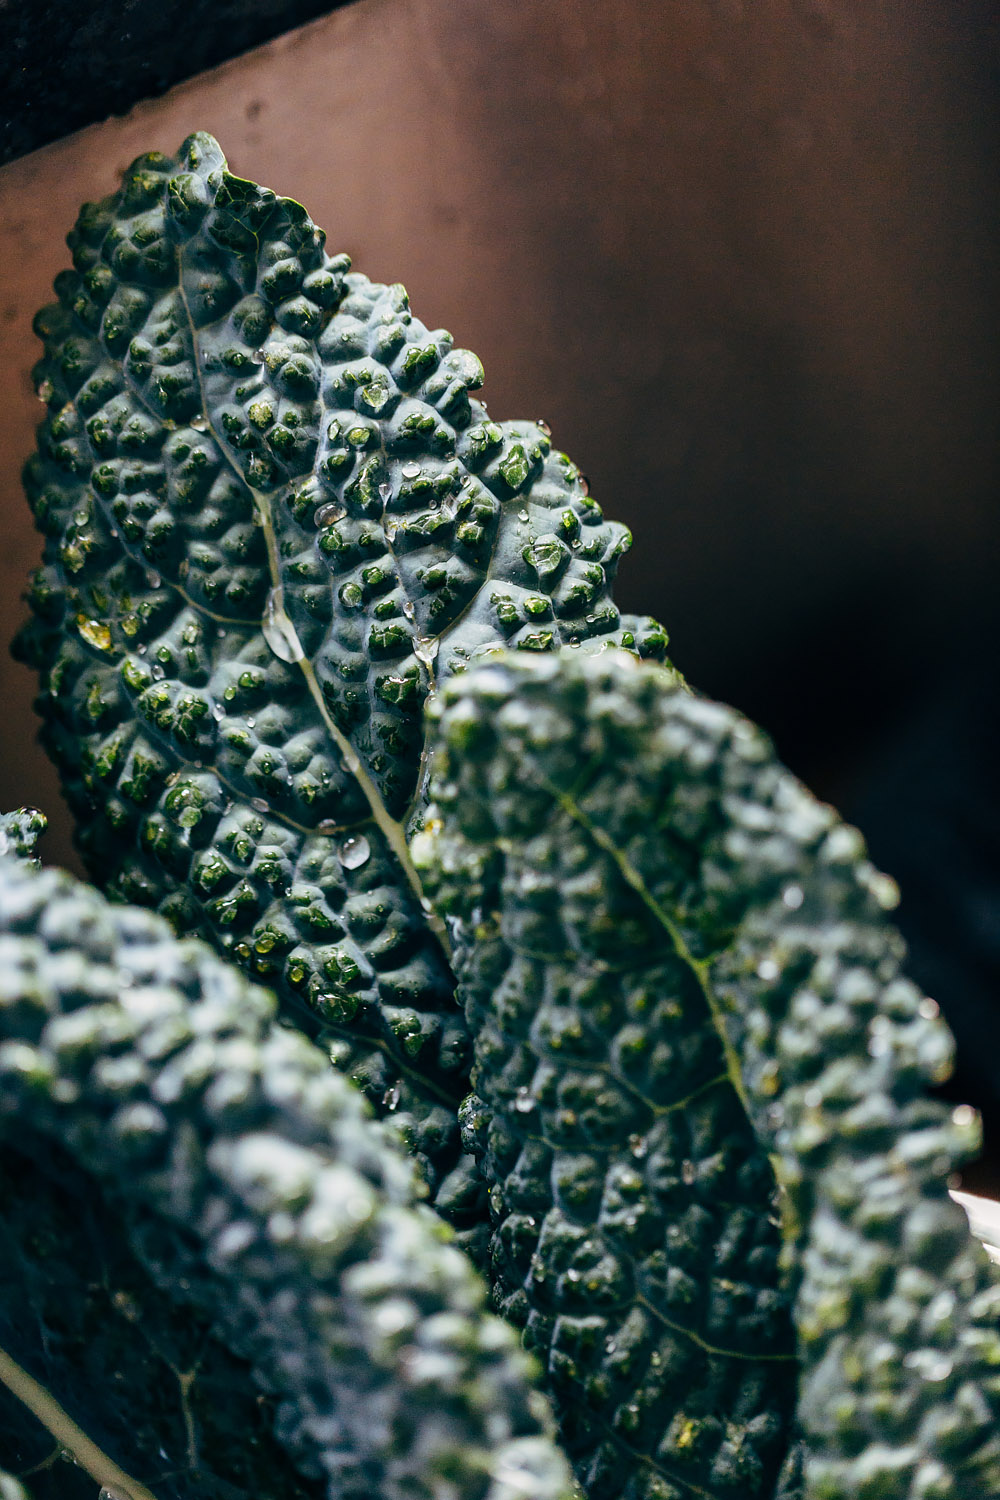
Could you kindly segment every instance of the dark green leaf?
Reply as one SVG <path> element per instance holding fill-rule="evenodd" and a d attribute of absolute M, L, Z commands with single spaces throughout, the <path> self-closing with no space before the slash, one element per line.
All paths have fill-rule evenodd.
<path fill-rule="evenodd" d="M 975 1111 L 945 1106 L 927 1092 L 950 1073 L 952 1040 L 934 1005 L 900 974 L 902 943 L 886 919 L 896 888 L 865 860 L 862 840 L 779 766 L 765 738 L 735 712 L 676 689 L 665 673 L 618 654 L 584 661 L 564 653 L 543 663 L 500 659 L 444 687 L 436 781 L 437 813 L 413 842 L 414 857 L 455 935 L 457 975 L 476 1050 L 475 1088 L 463 1123 L 491 1184 L 493 1273 L 502 1306 L 546 1364 L 564 1435 L 591 1500 L 745 1500 L 797 1492 L 800 1458 L 807 1500 L 961 1500 L 1000 1495 L 1000 1282 L 948 1191 L 950 1174 L 978 1148 Z"/>
<path fill-rule="evenodd" d="M 412 316 L 404 290 L 353 274 L 299 205 L 231 175 L 213 138 L 196 134 L 171 158 L 140 157 L 113 198 L 85 207 L 71 239 L 75 269 L 57 278 L 59 301 L 36 320 L 47 351 L 35 374 L 48 413 L 25 482 L 47 550 L 30 598 L 36 615 L 20 649 L 41 670 L 45 741 L 61 770 L 89 869 L 109 893 L 161 909 L 179 931 L 203 933 L 326 1029 L 336 1061 L 361 1083 L 377 1108 L 397 1111 L 446 1211 L 459 1222 L 475 1221 L 475 1192 L 457 1158 L 456 1107 L 467 1086 L 468 1042 L 446 961 L 447 935 L 425 908 L 402 830 L 421 793 L 424 700 L 435 683 L 504 644 L 533 653 L 569 643 L 591 651 L 613 644 L 662 657 L 666 639 L 654 622 L 621 619 L 608 590 L 629 534 L 603 518 L 576 469 L 535 422 L 494 423 L 470 394 L 483 380 L 479 360 Z"/>

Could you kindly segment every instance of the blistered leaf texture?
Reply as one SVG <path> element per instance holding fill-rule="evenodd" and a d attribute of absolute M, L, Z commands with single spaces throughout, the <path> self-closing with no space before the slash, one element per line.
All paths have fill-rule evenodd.
<path fill-rule="evenodd" d="M 652 621 L 620 618 L 608 591 L 629 533 L 604 519 L 578 471 L 536 422 L 494 422 L 470 393 L 483 381 L 479 360 L 412 316 L 403 287 L 374 284 L 324 249 L 324 238 L 301 206 L 230 174 L 215 140 L 196 134 L 174 158 L 150 154 L 132 164 L 117 195 L 84 208 L 70 239 L 75 267 L 57 278 L 58 303 L 38 315 L 46 354 L 34 373 L 47 412 L 25 482 L 46 550 L 30 596 L 35 616 L 20 649 L 41 671 L 45 741 L 61 770 L 85 859 L 104 890 L 162 910 L 180 931 L 205 934 L 325 1028 L 336 1058 L 379 1108 L 400 1114 L 446 1213 L 474 1218 L 474 1189 L 457 1163 L 455 1108 L 467 1086 L 468 1036 L 453 1003 L 444 932 L 424 907 L 401 827 L 420 797 L 424 703 L 433 685 L 500 646 L 541 654 L 567 643 L 587 652 L 615 645 L 662 658 L 666 637 Z"/>
<path fill-rule="evenodd" d="M 497 660 L 444 687 L 432 813 L 412 852 L 455 936 L 455 962 L 475 1048 L 475 1097 L 464 1107 L 464 1128 L 491 1184 L 493 1273 L 501 1305 L 545 1363 L 565 1439 L 590 1500 L 674 1500 L 802 1494 L 809 1500 L 961 1500 L 1000 1495 L 1000 1283 L 947 1189 L 949 1176 L 978 1146 L 975 1112 L 942 1104 L 927 1092 L 950 1072 L 952 1041 L 933 1004 L 899 973 L 903 945 L 886 918 L 897 892 L 866 860 L 862 840 L 777 763 L 766 739 L 735 712 L 676 689 L 664 672 L 619 654 L 586 660 L 564 653 L 545 661 Z"/>
<path fill-rule="evenodd" d="M 175 1310 L 170 1332 L 200 1325 L 240 1358 L 252 1409 L 255 1384 L 275 1406 L 277 1435 L 311 1486 L 252 1465 L 238 1487 L 213 1473 L 201 1420 L 190 1420 L 187 1481 L 162 1464 L 162 1496 L 326 1495 L 335 1500 L 566 1500 L 569 1473 L 548 1435 L 550 1420 L 514 1334 L 484 1310 L 485 1289 L 432 1211 L 416 1203 L 418 1176 L 390 1127 L 373 1122 L 360 1094 L 303 1035 L 275 1024 L 273 1000 L 197 940 L 177 940 L 162 918 L 116 906 L 71 878 L 4 856 L 0 860 L 0 1157 L 6 1185 L 0 1264 L 7 1292 L 22 1260 L 54 1286 L 92 1256 L 92 1229 L 79 1181 L 92 1182 L 102 1230 L 126 1246 L 160 1293 L 147 1322 L 141 1285 L 120 1282 L 86 1288 L 90 1299 L 104 1291 L 139 1339 L 151 1335 L 164 1303 Z M 60 1315 L 54 1301 L 47 1330 L 9 1294 L 2 1317 L 25 1335 L 13 1357 L 25 1365 L 75 1356 L 79 1426 L 133 1400 L 145 1423 L 149 1394 L 116 1386 L 115 1369 L 87 1359 L 75 1302 Z M 76 1215 L 61 1239 L 38 1242 L 58 1219 L 35 1218 L 27 1162 L 35 1162 L 39 1198 L 48 1173 Z M 215 1364 L 208 1399 L 225 1412 L 241 1399 L 239 1370 Z M 169 1371 L 162 1367 L 153 1394 L 166 1407 Z M 154 1473 L 164 1454 L 148 1453 L 141 1473 Z"/>

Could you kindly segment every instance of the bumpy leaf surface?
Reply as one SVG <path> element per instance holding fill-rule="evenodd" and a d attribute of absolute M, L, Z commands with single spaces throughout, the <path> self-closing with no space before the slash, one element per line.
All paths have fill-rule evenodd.
<path fill-rule="evenodd" d="M 621 620 L 608 589 L 629 534 L 603 518 L 578 472 L 536 423 L 495 423 L 469 394 L 483 380 L 479 360 L 411 316 L 404 290 L 353 274 L 299 205 L 231 175 L 213 138 L 193 135 L 176 158 L 140 157 L 113 198 L 86 206 L 70 239 L 75 268 L 57 278 L 58 303 L 38 316 L 47 351 L 35 374 L 48 414 L 25 482 L 47 549 L 30 598 L 37 617 L 20 648 L 41 670 L 46 743 L 60 766 L 87 863 L 104 890 L 163 910 L 178 929 L 212 937 L 293 1005 L 307 1003 L 328 1029 L 335 1056 L 380 1107 L 403 1115 L 445 1213 L 473 1214 L 476 1188 L 461 1169 L 440 1187 L 456 1160 L 455 1108 L 466 1087 L 469 1050 L 438 928 L 422 902 L 401 829 L 421 790 L 424 702 L 434 683 L 502 644 L 531 653 L 574 642 L 591 651 L 612 643 L 661 657 L 666 638 L 651 621 Z"/>
<path fill-rule="evenodd" d="M 457 973 L 476 1048 L 475 1088 L 464 1122 L 491 1184 L 493 1270 L 502 1306 L 546 1364 L 566 1440 L 591 1500 L 736 1500 L 803 1492 L 811 1500 L 961 1500 L 1000 1495 L 1000 1284 L 948 1190 L 948 1175 L 977 1148 L 978 1123 L 972 1109 L 947 1107 L 927 1094 L 949 1072 L 952 1041 L 933 1004 L 899 973 L 903 945 L 885 917 L 896 891 L 864 858 L 863 841 L 780 767 L 763 735 L 732 711 L 674 689 L 664 673 L 617 654 L 586 662 L 562 652 L 557 659 L 485 665 L 444 687 L 434 815 L 414 841 L 413 855 L 454 930 Z"/>
<path fill-rule="evenodd" d="M 53 1391 L 78 1423 L 129 1445 L 167 1432 L 179 1381 L 188 1392 L 181 1450 L 139 1452 L 133 1472 L 145 1482 L 157 1473 L 156 1500 L 226 1500 L 266 1494 L 364 1500 L 566 1500 L 569 1470 L 549 1439 L 546 1403 L 530 1389 L 527 1359 L 510 1330 L 484 1311 L 485 1289 L 432 1211 L 416 1203 L 418 1176 L 390 1127 L 371 1120 L 359 1092 L 302 1035 L 274 1024 L 274 1001 L 196 940 L 178 941 L 159 916 L 111 904 L 76 880 L 0 857 L 0 1173 L 4 1182 L 0 1317 L 11 1356 Z M 276 1417 L 276 1432 L 305 1477 L 284 1468 L 260 1428 L 256 1391 Z M 0 1426 L 18 1435 L 6 1406 L 0 1406 Z M 38 1473 L 39 1494 L 50 1494 L 44 1461 Z"/>

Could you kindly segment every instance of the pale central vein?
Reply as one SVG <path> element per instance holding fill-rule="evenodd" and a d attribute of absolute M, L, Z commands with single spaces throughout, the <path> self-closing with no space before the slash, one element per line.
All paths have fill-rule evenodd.
<path fill-rule="evenodd" d="M 0 1347 L 0 1380 L 52 1435 L 64 1450 L 102 1487 L 113 1491 L 122 1500 L 156 1500 L 156 1496 L 143 1484 L 129 1475 L 95 1443 L 69 1415 L 52 1394 L 25 1370 L 4 1350 Z"/>

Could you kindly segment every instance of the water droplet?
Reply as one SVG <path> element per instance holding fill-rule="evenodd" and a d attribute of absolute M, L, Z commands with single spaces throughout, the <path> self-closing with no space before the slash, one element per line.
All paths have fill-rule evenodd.
<path fill-rule="evenodd" d="M 396 1083 L 386 1090 L 382 1101 L 385 1108 L 390 1112 L 396 1111 L 400 1101 L 400 1085 Z"/>
<path fill-rule="evenodd" d="M 247 716 L 246 723 L 249 728 L 254 728 L 256 724 L 256 719 L 252 716 Z"/>
<path fill-rule="evenodd" d="M 261 365 L 265 362 L 265 355 L 262 349 L 256 349 L 251 351 L 250 358 L 253 363 Z"/>
<path fill-rule="evenodd" d="M 530 1112 L 534 1106 L 534 1102 L 531 1096 L 530 1090 L 526 1087 L 520 1087 L 517 1091 L 515 1099 L 515 1108 L 517 1112 L 524 1113 Z"/>
<path fill-rule="evenodd" d="M 952 1113 L 952 1121 L 957 1128 L 966 1129 L 974 1124 L 977 1118 L 976 1110 L 967 1104 L 963 1104 L 956 1107 Z"/>
<path fill-rule="evenodd" d="M 340 826 L 334 818 L 327 818 L 320 821 L 316 830 L 319 834 L 326 835 L 335 834 Z"/>
<path fill-rule="evenodd" d="M 420 662 L 429 667 L 438 654 L 440 641 L 438 637 L 418 637 L 414 643 L 414 654 Z"/>
<path fill-rule="evenodd" d="M 784 905 L 791 910 L 797 910 L 803 904 L 804 896 L 804 892 L 800 886 L 794 884 L 786 887 L 782 894 L 782 900 Z"/>
<path fill-rule="evenodd" d="M 104 1485 L 99 1492 L 98 1500 L 132 1500 L 131 1492 L 127 1491 L 120 1487 L 115 1487 Z"/>
<path fill-rule="evenodd" d="M 415 609 L 412 601 L 407 599 L 402 605 L 402 613 L 407 619 L 412 620 L 415 614 Z"/>
<path fill-rule="evenodd" d="M 379 495 L 383 502 L 385 502 L 390 498 L 392 491 L 391 486 L 388 482 L 384 482 L 379 485 Z"/>
<path fill-rule="evenodd" d="M 931 1020 L 936 1018 L 939 1014 L 939 1007 L 936 1001 L 926 996 L 920 1003 L 918 1009 L 921 1017 L 926 1020 Z"/>
<path fill-rule="evenodd" d="M 577 1269 L 571 1268 L 566 1272 L 566 1277 L 569 1282 L 574 1283 L 581 1281 L 582 1273 Z"/>
<path fill-rule="evenodd" d="M 175 785 L 181 777 L 182 773 L 180 769 L 178 769 L 169 774 L 165 781 L 165 786 L 169 788 Z"/>
<path fill-rule="evenodd" d="M 777 979 L 780 973 L 779 965 L 772 959 L 767 958 L 761 961 L 757 969 L 757 975 L 763 982 L 771 982 Z"/>
<path fill-rule="evenodd" d="M 334 524 L 346 516 L 346 510 L 342 505 L 335 503 L 329 503 L 318 508 L 314 515 L 314 523 L 317 528 L 323 528 Z"/>
<path fill-rule="evenodd" d="M 399 528 L 399 523 L 391 518 L 386 524 L 385 529 L 385 534 L 387 541 L 391 544 L 395 537 Z"/>
<path fill-rule="evenodd" d="M 461 482 L 461 486 L 465 488 L 469 487 L 473 481 L 473 476 L 466 472 L 462 477 Z"/>
<path fill-rule="evenodd" d="M 266 799 L 259 797 L 254 797 L 250 799 L 250 805 L 253 810 L 262 813 L 267 813 L 269 810 L 269 805 Z"/>
<path fill-rule="evenodd" d="M 198 414 L 191 420 L 190 425 L 193 430 L 200 432 L 207 432 L 209 425 L 208 420 L 204 414 Z"/>
<path fill-rule="evenodd" d="M 221 722 L 225 716 L 225 710 L 222 704 L 216 703 L 213 707 L 212 711 L 214 719 L 218 722 Z"/>
<path fill-rule="evenodd" d="M 583 495 L 586 496 L 590 494 L 590 485 L 589 481 L 585 475 L 581 473 L 578 477 L 579 487 Z"/>
<path fill-rule="evenodd" d="M 694 1184 L 696 1177 L 696 1169 L 694 1164 L 690 1159 L 685 1159 L 682 1164 L 681 1174 L 684 1184 L 690 1186 Z"/>
<path fill-rule="evenodd" d="M 119 533 L 117 529 L 111 527 L 110 534 L 111 538 L 115 540 L 119 539 Z"/>
<path fill-rule="evenodd" d="M 608 1337 L 605 1342 L 605 1352 L 610 1355 L 616 1351 L 617 1345 L 616 1339 L 612 1337 Z"/>
<path fill-rule="evenodd" d="M 146 644 L 140 644 L 137 649 L 137 654 L 141 656 L 146 654 L 147 648 Z"/>
<path fill-rule="evenodd" d="M 419 476 L 421 472 L 421 468 L 420 464 L 411 461 L 403 465 L 401 469 L 402 476 L 407 479 L 414 479 Z"/>
<path fill-rule="evenodd" d="M 518 513 L 518 519 L 523 522 L 527 522 L 529 519 L 529 514 L 527 509 L 521 509 Z"/>
<path fill-rule="evenodd" d="M 152 668 L 152 677 L 156 680 L 162 680 L 165 675 L 165 668 L 159 663 L 155 663 Z"/>
<path fill-rule="evenodd" d="M 300 661 L 304 658 L 304 652 L 296 631 L 283 606 L 283 597 L 280 589 L 272 588 L 268 594 L 265 613 L 262 623 L 263 634 L 271 650 L 280 660 L 290 663 Z"/>
<path fill-rule="evenodd" d="M 153 570 L 147 570 L 146 575 L 146 581 L 149 587 L 153 589 L 160 589 L 162 582 L 161 574 Z"/>
<path fill-rule="evenodd" d="M 639 1134 L 634 1134 L 629 1136 L 628 1142 L 630 1150 L 633 1156 L 638 1159 L 642 1159 L 647 1155 L 648 1149 L 648 1143 L 645 1137 Z"/>
<path fill-rule="evenodd" d="M 540 418 L 535 420 L 535 424 L 547 437 L 551 437 L 551 428 L 545 420 Z"/>
<path fill-rule="evenodd" d="M 37 386 L 36 391 L 37 399 L 43 403 L 48 403 L 52 398 L 55 392 L 55 388 L 51 380 L 45 379 Z"/>
<path fill-rule="evenodd" d="M 346 869 L 355 869 L 364 865 L 370 857 L 370 845 L 367 839 L 362 835 L 353 835 L 343 840 L 338 851 L 338 856 L 341 863 Z"/>

